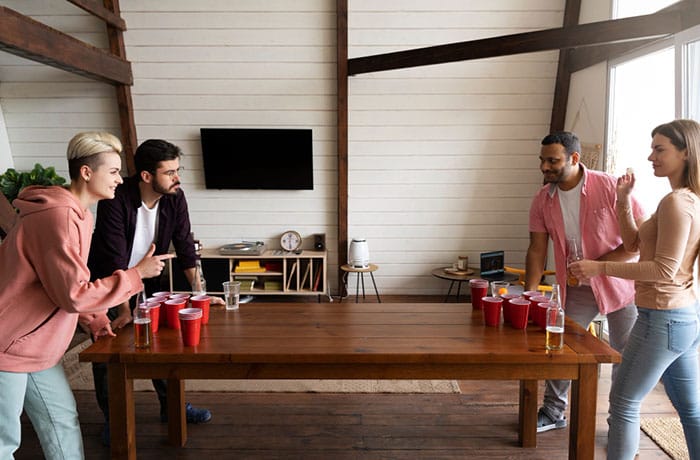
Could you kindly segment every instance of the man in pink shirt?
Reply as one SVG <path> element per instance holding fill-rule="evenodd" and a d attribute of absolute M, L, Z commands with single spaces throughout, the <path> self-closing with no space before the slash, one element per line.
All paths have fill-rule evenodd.
<path fill-rule="evenodd" d="M 540 169 L 543 174 L 545 184 L 534 197 L 529 214 L 530 241 L 526 259 L 526 290 L 535 290 L 543 275 L 550 237 L 555 260 L 556 280 L 560 286 L 563 304 L 568 317 L 586 328 L 599 313 L 607 316 L 610 345 L 621 353 L 637 316 L 633 281 L 604 276 L 593 277 L 586 285 L 567 286 L 567 240 L 575 240 L 585 259 L 628 261 L 636 256 L 624 251 L 615 209 L 616 201 L 616 178 L 608 174 L 587 169 L 580 161 L 580 141 L 572 132 L 555 132 L 543 138 L 540 156 Z M 538 432 L 567 427 L 565 412 L 567 405 L 570 380 L 548 380 L 545 385 L 544 403 L 538 414 Z M 643 217 L 642 208 L 636 200 L 632 200 L 634 217 Z M 617 366 L 613 365 L 613 382 Z"/>

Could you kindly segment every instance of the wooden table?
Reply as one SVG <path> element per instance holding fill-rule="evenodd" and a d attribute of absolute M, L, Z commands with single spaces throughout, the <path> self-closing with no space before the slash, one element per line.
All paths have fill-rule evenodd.
<path fill-rule="evenodd" d="M 519 417 L 519 441 L 523 447 L 535 447 L 538 380 L 571 378 L 569 459 L 593 459 L 599 363 L 620 362 L 619 354 L 572 322 L 567 322 L 564 350 L 548 354 L 544 348 L 544 333 L 533 326 L 517 331 L 509 326 L 484 327 L 481 311 L 472 311 L 470 304 L 421 303 L 379 304 L 354 304 L 258 303 L 241 305 L 239 311 L 212 310 L 209 324 L 203 327 L 201 344 L 196 347 L 184 347 L 178 331 L 160 329 L 150 350 L 134 350 L 132 329 L 125 328 L 114 338 L 102 338 L 80 354 L 80 361 L 108 363 L 111 442 L 112 458 L 136 459 L 133 379 L 168 379 L 168 431 L 171 444 L 183 446 L 187 439 L 184 406 L 184 379 L 401 379 L 520 380 Z"/>

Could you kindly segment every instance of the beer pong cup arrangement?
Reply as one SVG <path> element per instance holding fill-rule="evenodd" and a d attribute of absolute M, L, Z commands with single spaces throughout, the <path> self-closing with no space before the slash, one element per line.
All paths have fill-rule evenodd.
<path fill-rule="evenodd" d="M 178 314 L 183 342 L 185 346 L 194 346 L 199 345 L 201 334 L 202 314 L 202 309 L 198 308 L 187 308 L 179 310 Z"/>
<path fill-rule="evenodd" d="M 209 320 L 210 307 L 211 297 L 204 295 L 198 295 L 190 298 L 190 303 L 193 308 L 198 308 L 202 310 L 202 324 L 208 324 Z"/>
<path fill-rule="evenodd" d="M 503 311 L 503 317 L 504 323 L 511 323 L 511 309 L 510 300 L 518 298 L 523 298 L 517 294 L 505 294 L 500 297 L 503 299 L 503 303 L 502 307 Z"/>
<path fill-rule="evenodd" d="M 550 298 L 540 295 L 530 297 L 530 316 L 535 324 L 539 327 L 544 329 L 545 325 L 546 315 L 546 306 L 543 308 L 538 306 L 541 303 L 548 303 Z"/>
<path fill-rule="evenodd" d="M 495 327 L 500 324 L 501 312 L 502 305 L 503 299 L 499 297 L 490 296 L 486 296 L 481 299 L 483 309 L 484 321 L 487 326 Z"/>
<path fill-rule="evenodd" d="M 186 306 L 187 300 L 183 298 L 168 299 L 164 304 L 165 308 L 166 320 L 166 327 L 173 329 L 180 329 L 180 324 L 178 314 L 179 310 L 184 309 Z"/>
<path fill-rule="evenodd" d="M 513 328 L 520 329 L 524 329 L 527 327 L 528 317 L 528 313 L 530 306 L 530 301 L 524 298 L 515 298 L 509 300 L 510 306 L 510 321 Z"/>
<path fill-rule="evenodd" d="M 478 310 L 482 310 L 482 298 L 487 296 L 487 293 L 489 285 L 488 281 L 483 279 L 471 279 L 469 283 L 471 290 L 471 300 L 473 309 Z"/>

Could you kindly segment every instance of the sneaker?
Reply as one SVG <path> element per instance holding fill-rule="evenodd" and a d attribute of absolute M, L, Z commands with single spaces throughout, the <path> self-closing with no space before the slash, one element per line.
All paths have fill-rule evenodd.
<path fill-rule="evenodd" d="M 541 433 L 555 429 L 559 429 L 567 427 L 567 421 L 565 417 L 563 417 L 557 420 L 553 420 L 550 416 L 541 409 L 538 411 L 537 426 L 537 433 Z"/>
<path fill-rule="evenodd" d="M 206 423 L 210 421 L 212 417 L 211 412 L 206 409 L 201 409 L 193 407 L 189 402 L 185 404 L 186 415 L 186 419 L 187 423 L 195 424 Z M 161 422 L 167 422 L 167 411 L 161 411 Z"/>

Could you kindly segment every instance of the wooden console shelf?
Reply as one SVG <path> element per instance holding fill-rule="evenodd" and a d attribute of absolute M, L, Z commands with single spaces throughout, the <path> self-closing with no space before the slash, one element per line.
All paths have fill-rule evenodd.
<path fill-rule="evenodd" d="M 201 257 L 204 275 L 207 280 L 207 291 L 212 294 L 223 294 L 221 280 L 242 281 L 241 295 L 303 295 L 324 294 L 327 290 L 327 251 L 303 251 L 299 254 L 278 250 L 266 250 L 260 255 L 221 255 L 218 248 L 202 250 Z M 172 276 L 170 276 L 170 290 L 175 292 L 188 290 Z M 242 262 L 254 265 L 259 265 L 260 269 L 250 268 L 243 272 L 237 271 Z M 173 273 L 173 259 L 170 259 L 170 273 Z"/>

